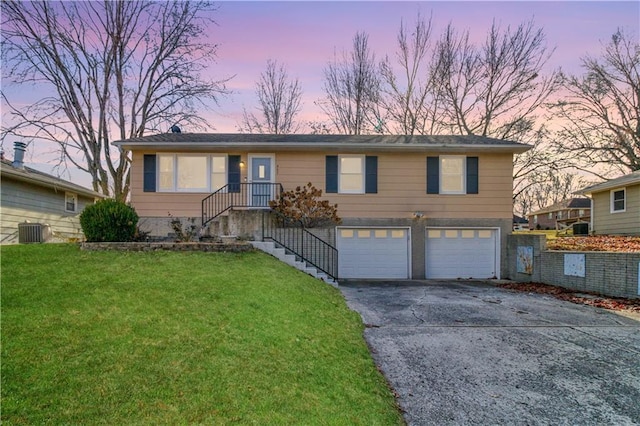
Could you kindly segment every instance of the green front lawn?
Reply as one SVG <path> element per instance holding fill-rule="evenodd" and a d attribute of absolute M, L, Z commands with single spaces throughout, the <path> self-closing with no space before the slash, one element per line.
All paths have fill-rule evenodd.
<path fill-rule="evenodd" d="M 337 290 L 261 253 L 166 253 L 81 252 L 75 245 L 32 245 L 1 248 L 2 360 L 2 422 L 6 424 L 228 424 L 403 424 L 392 394 L 373 362 L 362 337 L 363 326 L 357 314 L 349 310 Z"/>

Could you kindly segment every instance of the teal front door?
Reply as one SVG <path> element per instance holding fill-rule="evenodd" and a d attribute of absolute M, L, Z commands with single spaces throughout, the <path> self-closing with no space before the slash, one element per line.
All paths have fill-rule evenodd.
<path fill-rule="evenodd" d="M 269 201 L 273 199 L 273 182 L 272 177 L 273 157 L 266 157 L 256 156 L 251 158 L 251 182 L 249 194 L 250 198 L 249 202 L 252 207 L 269 207 Z"/>

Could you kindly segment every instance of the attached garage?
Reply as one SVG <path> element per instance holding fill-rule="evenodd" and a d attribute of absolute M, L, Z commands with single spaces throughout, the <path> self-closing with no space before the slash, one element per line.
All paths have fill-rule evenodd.
<path fill-rule="evenodd" d="M 482 279 L 499 277 L 499 230 L 483 228 L 426 228 L 426 278 L 452 279 L 461 278 L 465 279 L 470 278 Z"/>
<path fill-rule="evenodd" d="M 337 246 L 339 257 L 339 278 L 344 279 L 354 278 L 371 279 L 410 279 L 410 228 L 347 228 L 339 227 L 336 232 Z"/>

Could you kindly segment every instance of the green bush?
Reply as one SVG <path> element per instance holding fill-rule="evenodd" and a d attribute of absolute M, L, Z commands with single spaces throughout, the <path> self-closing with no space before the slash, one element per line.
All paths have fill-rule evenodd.
<path fill-rule="evenodd" d="M 92 242 L 121 242 L 132 241 L 135 236 L 137 224 L 139 217 L 133 208 L 122 202 L 111 199 L 104 199 L 86 207 L 80 216 L 80 223 L 87 241 Z"/>

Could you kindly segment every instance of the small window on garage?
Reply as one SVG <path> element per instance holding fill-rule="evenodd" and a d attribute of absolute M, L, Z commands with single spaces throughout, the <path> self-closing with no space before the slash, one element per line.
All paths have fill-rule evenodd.
<path fill-rule="evenodd" d="M 341 237 L 344 238 L 353 238 L 354 234 L 353 230 L 349 229 L 341 229 L 340 232 Z"/>
<path fill-rule="evenodd" d="M 480 238 L 487 239 L 492 237 L 492 231 L 488 230 L 482 230 L 478 231 L 478 237 Z"/>
<path fill-rule="evenodd" d="M 458 230 L 446 230 L 445 233 L 445 238 L 458 238 Z"/>
<path fill-rule="evenodd" d="M 441 238 L 441 230 L 429 230 L 428 233 L 428 238 Z"/>
<path fill-rule="evenodd" d="M 392 238 L 397 239 L 401 238 L 405 238 L 405 231 L 403 230 L 392 230 Z"/>
<path fill-rule="evenodd" d="M 387 230 L 385 229 L 377 229 L 379 230 L 375 230 L 374 233 L 375 238 L 387 238 Z"/>
<path fill-rule="evenodd" d="M 475 231 L 473 230 L 462 230 L 461 233 L 462 238 L 468 239 L 470 238 L 474 238 L 475 236 Z"/>
<path fill-rule="evenodd" d="M 357 233 L 358 238 L 370 238 L 371 236 L 371 231 L 369 230 L 358 230 Z"/>

